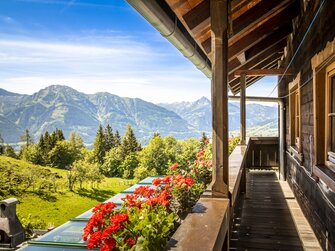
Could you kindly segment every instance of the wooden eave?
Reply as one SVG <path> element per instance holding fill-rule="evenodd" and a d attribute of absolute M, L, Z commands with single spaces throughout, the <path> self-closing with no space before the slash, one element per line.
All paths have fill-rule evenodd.
<path fill-rule="evenodd" d="M 271 69 L 278 68 L 278 61 L 284 53 L 284 49 L 287 43 L 287 37 L 292 31 L 292 20 L 299 14 L 300 6 L 300 0 L 231 0 L 231 12 L 230 16 L 232 31 L 229 41 L 228 56 L 229 54 L 229 86 L 234 94 L 238 93 L 240 89 L 239 78 L 234 76 L 235 70 L 266 69 Z M 209 61 L 211 61 L 211 38 L 210 15 L 210 0 L 165 0 L 189 33 L 197 43 L 197 45 L 207 56 Z M 247 78 L 246 86 L 249 86 L 261 78 L 256 76 Z"/>

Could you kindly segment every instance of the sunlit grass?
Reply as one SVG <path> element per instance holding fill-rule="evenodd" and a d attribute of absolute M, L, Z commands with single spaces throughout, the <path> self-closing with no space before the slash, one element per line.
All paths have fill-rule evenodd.
<path fill-rule="evenodd" d="M 29 190 L 19 195 L 15 196 L 20 202 L 17 206 L 17 212 L 20 217 L 27 218 L 30 213 L 33 219 L 40 219 L 45 222 L 49 226 L 58 226 L 71 219 L 79 215 L 93 207 L 98 203 L 106 200 L 135 183 L 135 181 L 118 178 L 104 178 L 104 180 L 98 184 L 94 184 L 93 190 L 89 182 L 83 184 L 83 189 L 79 189 L 78 184 L 75 188 L 73 192 L 69 191 L 64 187 L 63 187 L 57 191 L 44 196 L 41 196 L 34 192 Z M 23 169 L 40 168 L 44 168 L 49 169 L 53 172 L 57 172 L 64 180 L 64 184 L 66 181 L 67 171 L 55 168 L 43 167 L 27 163 L 27 162 L 6 157 L 0 156 L 0 172 L 2 167 L 9 165 L 18 167 Z"/>

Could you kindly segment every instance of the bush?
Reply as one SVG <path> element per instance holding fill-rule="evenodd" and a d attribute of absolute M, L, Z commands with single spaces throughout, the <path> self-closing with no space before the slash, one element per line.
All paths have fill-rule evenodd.
<path fill-rule="evenodd" d="M 24 147 L 21 152 L 21 158 L 24 160 L 33 164 L 41 165 L 45 162 L 44 161 L 41 149 L 40 148 L 38 145 L 33 144 Z"/>
<path fill-rule="evenodd" d="M 8 144 L 7 143 L 4 147 L 4 150 L 3 155 L 9 157 L 17 159 L 18 157 L 16 153 L 15 152 L 14 148 Z"/>
<path fill-rule="evenodd" d="M 106 155 L 103 160 L 104 163 L 103 163 L 101 167 L 102 171 L 106 176 L 111 177 L 121 177 L 123 173 L 121 169 L 122 159 L 122 149 L 119 145 L 119 147 L 112 148 Z"/>
<path fill-rule="evenodd" d="M 62 141 L 58 141 L 53 149 L 48 153 L 49 160 L 52 166 L 60 168 L 65 168 L 71 165 L 75 161 L 78 156 L 76 149 L 74 149 L 70 142 L 63 140 Z"/>
<path fill-rule="evenodd" d="M 19 219 L 24 229 L 25 229 L 26 235 L 28 238 L 33 236 L 34 232 L 33 230 L 41 229 L 45 229 L 46 227 L 46 223 L 42 220 L 36 217 L 32 217 L 32 216 L 30 213 L 26 218 L 18 216 Z"/>
<path fill-rule="evenodd" d="M 163 250 L 168 240 L 173 233 L 179 219 L 183 217 L 186 213 L 190 212 L 209 182 L 212 173 L 211 146 L 206 142 L 203 149 L 198 152 L 195 157 L 197 159 L 191 164 L 189 168 L 180 168 L 180 165 L 176 163 L 171 166 L 169 171 L 172 175 L 154 179 L 152 183 L 157 188 L 152 188 L 149 186 L 141 186 L 135 189 L 134 194 L 126 195 L 121 209 L 113 210 L 117 206 L 113 203 L 100 204 L 94 208 L 93 214 L 84 230 L 83 240 L 88 240 L 88 248 L 100 247 L 100 250 Z M 135 178 L 142 179 L 150 175 L 150 172 L 147 166 L 140 165 L 135 171 Z"/>
<path fill-rule="evenodd" d="M 149 176 L 157 176 L 157 172 L 156 169 L 147 170 L 149 169 L 143 166 L 140 166 L 138 167 L 134 170 L 134 178 L 137 180 L 141 180 Z"/>
<path fill-rule="evenodd" d="M 138 156 L 139 155 L 135 152 L 133 152 L 128 155 L 127 155 L 122 163 L 121 168 L 123 172 L 122 177 L 126 179 L 128 179 L 133 178 L 134 174 L 134 171 L 137 167 L 139 163 Z"/>

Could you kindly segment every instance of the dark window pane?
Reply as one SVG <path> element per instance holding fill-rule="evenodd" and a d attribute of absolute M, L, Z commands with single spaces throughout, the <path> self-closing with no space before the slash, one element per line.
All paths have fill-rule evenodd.
<path fill-rule="evenodd" d="M 331 113 L 335 114 L 335 77 L 332 77 L 331 86 L 331 96 L 330 94 Z M 334 152 L 335 152 L 335 116 L 331 116 L 330 120 L 331 122 L 331 151 Z"/>

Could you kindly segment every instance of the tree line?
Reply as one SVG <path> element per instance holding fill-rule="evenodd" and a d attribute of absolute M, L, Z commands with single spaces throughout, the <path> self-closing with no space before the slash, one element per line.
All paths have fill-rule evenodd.
<path fill-rule="evenodd" d="M 11 157 L 21 159 L 34 164 L 59 168 L 68 170 L 68 186 L 71 191 L 76 183 L 81 187 L 84 182 L 91 182 L 92 186 L 102 180 L 103 176 L 112 177 L 121 177 L 129 179 L 134 178 L 141 179 L 151 175 L 156 175 L 165 174 L 171 164 L 177 162 L 185 166 L 195 160 L 195 155 L 201 146 L 202 142 L 208 139 L 204 134 L 200 141 L 196 139 L 191 139 L 180 141 L 171 136 L 161 137 L 159 133 L 154 133 L 147 146 L 143 148 L 138 141 L 132 127 L 128 125 L 122 138 L 118 130 L 113 131 L 112 127 L 108 124 L 105 128 L 101 124 L 97 130 L 92 150 L 86 148 L 80 135 L 76 132 L 72 132 L 68 140 L 65 139 L 62 129 L 56 129 L 50 133 L 46 130 L 35 144 L 27 128 L 21 138 L 22 145 L 19 152 L 15 153 L 14 149 L 10 145 L 5 144 L 0 135 L 0 154 Z"/>

